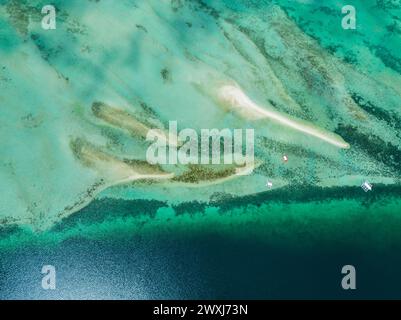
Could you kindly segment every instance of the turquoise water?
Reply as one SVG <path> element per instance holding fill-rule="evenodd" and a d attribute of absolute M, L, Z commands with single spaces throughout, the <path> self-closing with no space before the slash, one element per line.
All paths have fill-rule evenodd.
<path fill-rule="evenodd" d="M 357 30 L 342 30 L 342 1 L 189 1 L 54 1 L 57 11 L 57 30 L 43 30 L 40 24 L 43 1 L 0 1 L 0 108 L 0 224 L 0 298 L 189 298 L 242 297 L 265 298 L 288 297 L 400 297 L 399 264 L 401 129 L 401 7 L 399 1 L 353 1 L 357 14 Z M 137 161 L 144 161 L 149 143 L 143 139 L 144 132 L 133 128 L 138 122 L 149 128 L 167 129 L 169 121 L 178 121 L 179 128 L 251 128 L 255 130 L 255 156 L 259 166 L 248 176 L 224 175 L 225 169 L 214 168 L 225 177 L 220 179 L 187 166 L 144 167 Z M 237 110 L 220 99 L 224 86 L 234 86 L 259 107 L 319 133 L 320 138 L 260 115 L 255 118 L 248 110 Z M 356 263 L 361 269 L 361 290 L 353 295 L 339 289 L 341 265 Z M 41 264 L 58 265 L 61 285 L 57 292 L 46 292 L 37 286 Z M 150 174 L 150 178 L 120 183 L 133 175 Z M 373 191 L 365 193 L 359 186 L 365 181 L 373 183 Z M 174 178 L 160 180 L 160 172 L 174 174 Z M 96 102 L 106 106 L 103 114 L 95 111 Z M 386 274 L 385 279 L 376 279 L 376 273 Z M 273 183 L 271 190 L 266 187 L 267 179 Z M 123 113 L 124 119 L 114 117 Z"/>
<path fill-rule="evenodd" d="M 274 200 L 268 196 L 262 196 L 217 203 L 212 206 L 200 203 L 192 203 L 170 209 L 164 202 L 127 201 L 108 199 L 96 200 L 87 207 L 50 230 L 39 234 L 29 229 L 18 230 L 12 229 L 4 230 L 0 241 L 1 298 L 59 299 L 174 299 L 222 298 L 226 299 L 327 298 L 355 299 L 360 298 L 399 298 L 401 280 L 399 276 L 400 254 L 400 188 L 377 187 L 383 195 L 368 199 L 358 194 L 358 189 L 340 189 L 323 192 L 305 189 L 299 194 L 283 193 L 274 195 Z M 57 290 L 49 292 L 39 286 L 41 280 L 40 267 L 50 262 L 57 267 Z M 341 290 L 341 266 L 352 263 L 357 269 L 357 290 L 353 292 Z"/>

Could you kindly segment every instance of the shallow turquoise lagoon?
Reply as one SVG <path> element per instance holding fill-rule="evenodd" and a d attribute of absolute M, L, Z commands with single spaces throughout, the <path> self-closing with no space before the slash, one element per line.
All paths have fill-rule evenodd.
<path fill-rule="evenodd" d="M 0 298 L 139 298 L 327 298 L 400 297 L 401 125 L 401 4 L 399 0 L 356 1 L 226 1 L 55 1 L 57 25 L 55 30 L 41 29 L 42 9 L 46 1 L 0 1 Z M 249 175 L 235 175 L 233 166 L 149 165 L 145 156 L 150 143 L 144 138 L 150 129 L 168 130 L 169 121 L 177 121 L 179 129 L 253 129 L 255 133 L 255 170 Z M 58 267 L 58 290 L 46 291 L 40 287 L 41 267 L 47 263 Z M 340 286 L 342 265 L 354 264 L 358 271 L 358 291 L 345 291 Z M 349 3 L 356 8 L 356 29 L 343 30 L 341 8 Z M 374 188 L 366 193 L 360 186 L 367 180 Z"/>

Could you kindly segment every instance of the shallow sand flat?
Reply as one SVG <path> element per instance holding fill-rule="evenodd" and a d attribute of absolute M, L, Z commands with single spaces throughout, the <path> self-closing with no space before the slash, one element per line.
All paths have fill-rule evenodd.
<path fill-rule="evenodd" d="M 280 123 L 281 125 L 286 126 L 301 132 L 315 137 L 338 147 L 347 149 L 351 146 L 340 137 L 332 133 L 326 132 L 310 124 L 302 123 L 298 120 L 292 119 L 288 116 L 286 116 L 274 111 L 265 109 L 257 105 L 246 96 L 240 88 L 233 86 L 223 86 L 219 91 L 219 97 L 223 103 L 224 103 L 235 109 L 239 109 L 239 113 L 246 118 L 259 119 L 267 118 Z"/>
<path fill-rule="evenodd" d="M 330 187 L 348 185 L 359 187 L 363 180 L 371 180 L 375 183 L 399 184 L 401 158 L 400 97 L 397 84 L 401 77 L 397 69 L 399 52 L 394 50 L 398 34 L 392 34 L 386 26 L 391 26 L 398 11 L 380 10 L 378 15 L 385 25 L 374 33 L 369 23 L 357 34 L 348 35 L 339 30 L 328 37 L 317 21 L 326 24 L 336 18 L 329 14 L 316 3 L 304 4 L 279 0 L 275 6 L 261 2 L 246 6 L 244 2 L 216 1 L 175 3 L 156 1 L 139 2 L 134 5 L 127 2 L 112 3 L 106 2 L 56 1 L 59 13 L 57 34 L 41 30 L 35 2 L 25 10 L 19 2 L 11 1 L 0 10 L 1 23 L 4 28 L 1 56 L 0 83 L 0 131 L 1 135 L 0 190 L 4 196 L 0 201 L 0 221 L 7 223 L 18 222 L 46 226 L 84 206 L 94 197 L 166 199 L 177 204 L 197 197 L 206 200 L 214 195 L 224 193 L 233 198 L 266 191 L 266 180 L 273 180 L 273 189 L 306 184 Z M 194 185 L 165 181 L 155 183 L 139 183 L 110 187 L 114 183 L 132 181 L 139 163 L 129 165 L 120 159 L 145 159 L 147 144 L 142 140 L 149 128 L 168 126 L 168 121 L 177 121 L 179 128 L 208 129 L 238 128 L 255 130 L 255 157 L 262 162 L 250 176 L 218 179 L 211 183 L 199 183 L 194 193 Z M 231 108 L 222 108 L 215 96 L 223 86 L 237 84 L 242 91 L 223 99 L 237 103 L 247 117 L 237 113 Z M 90 165 L 76 158 L 70 146 L 79 136 L 102 153 L 89 148 L 84 157 Z M 323 19 L 312 19 L 309 26 L 304 25 L 298 12 L 313 16 L 313 10 Z M 101 108 L 97 118 L 91 108 L 98 100 L 111 108 Z M 356 44 L 345 41 L 336 50 L 334 44 L 350 36 Z M 361 17 L 362 22 L 374 20 L 369 11 Z M 250 109 L 254 118 L 263 118 L 250 122 Z M 282 162 L 283 154 L 289 158 L 287 163 Z"/>
<path fill-rule="evenodd" d="M 179 144 L 177 137 L 173 135 L 171 136 L 167 131 L 160 128 L 153 128 L 137 119 L 132 115 L 126 111 L 119 109 L 111 107 L 103 103 L 99 102 L 92 103 L 92 111 L 95 116 L 105 121 L 118 128 L 121 128 L 126 130 L 135 137 L 136 136 L 146 139 L 150 130 L 156 136 L 158 140 L 162 140 L 167 144 L 173 146 L 178 146 Z M 146 122 L 150 122 L 151 119 L 147 119 Z"/>

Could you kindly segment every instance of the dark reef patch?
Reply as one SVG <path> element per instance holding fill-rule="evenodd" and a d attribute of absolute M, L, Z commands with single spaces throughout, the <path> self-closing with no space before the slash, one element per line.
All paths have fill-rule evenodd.
<path fill-rule="evenodd" d="M 400 118 L 395 112 L 387 111 L 376 106 L 371 102 L 366 100 L 362 97 L 355 93 L 351 93 L 351 97 L 355 102 L 359 106 L 364 110 L 378 119 L 384 121 L 395 129 L 401 131 L 401 120 Z"/>
<path fill-rule="evenodd" d="M 382 61 L 385 66 L 401 74 L 401 60 L 392 55 L 390 51 L 384 47 L 380 46 L 376 46 L 372 48 L 374 52 L 375 55 Z"/>
<path fill-rule="evenodd" d="M 153 218 L 159 208 L 167 206 L 165 202 L 154 200 L 126 200 L 107 198 L 102 199 L 96 199 L 89 204 L 89 205 L 75 213 L 65 218 L 59 223 L 52 228 L 52 231 L 58 231 L 80 224 L 89 224 L 102 222 L 111 218 L 123 218 L 137 216 L 145 213 Z"/>
<path fill-rule="evenodd" d="M 174 208 L 177 214 L 184 213 L 189 213 L 191 209 L 195 209 L 199 211 L 204 211 L 209 206 L 219 207 L 220 212 L 226 212 L 236 208 L 244 208 L 249 205 L 258 206 L 271 203 L 282 203 L 287 204 L 301 202 L 299 203 L 314 202 L 327 202 L 333 200 L 356 200 L 366 207 L 390 197 L 396 198 L 400 198 L 401 192 L 401 185 L 388 186 L 378 184 L 374 186 L 375 192 L 369 193 L 365 193 L 361 188 L 352 186 L 340 187 L 319 187 L 312 185 L 307 185 L 291 186 L 241 197 L 225 197 L 225 199 L 213 200 L 209 202 L 194 202 L 184 203 L 174 206 Z"/>
<path fill-rule="evenodd" d="M 171 73 L 169 69 L 165 68 L 163 68 L 160 73 L 165 83 L 168 83 L 172 81 Z"/>
<path fill-rule="evenodd" d="M 174 206 L 172 206 L 177 215 L 184 214 L 184 213 L 191 214 L 204 211 L 207 205 L 206 203 L 197 201 L 190 201 L 192 202 L 187 202 Z"/>
<path fill-rule="evenodd" d="M 396 0 L 376 0 L 376 3 L 377 7 L 384 10 L 389 9 L 395 9 L 400 8 L 401 4 L 398 0 L 398 4 Z"/>
<path fill-rule="evenodd" d="M 209 202 L 191 201 L 172 206 L 177 215 L 184 214 L 191 214 L 204 212 L 207 207 L 217 207 L 222 214 L 231 210 L 239 208 L 245 209 L 249 205 L 259 207 L 264 204 L 283 203 L 283 204 L 315 202 L 319 203 L 328 202 L 334 200 L 354 200 L 359 201 L 362 206 L 369 207 L 374 204 L 394 198 L 401 198 L 401 185 L 394 185 L 390 186 L 378 184 L 374 184 L 374 192 L 366 193 L 359 187 L 348 186 L 344 187 L 318 187 L 314 185 L 308 185 L 290 186 L 278 189 L 240 197 L 235 197 L 228 194 L 213 197 Z M 53 227 L 51 231 L 58 232 L 79 225 L 89 225 L 93 223 L 99 223 L 117 218 L 125 218 L 146 215 L 153 218 L 161 207 L 169 207 L 166 202 L 155 200 L 127 200 L 108 198 L 102 199 L 96 199 L 87 206 L 79 211 L 65 218 Z M 7 234 L 16 232 L 17 227 L 10 227 Z M 0 229 L 0 234 L 4 234 L 3 229 Z"/>
<path fill-rule="evenodd" d="M 216 19 L 217 19 L 220 17 L 220 13 L 214 8 L 210 6 L 203 1 L 201 0 L 197 0 L 196 3 L 198 8 L 211 16 Z"/>
<path fill-rule="evenodd" d="M 375 186 L 375 192 L 367 194 L 361 188 L 352 186 L 334 187 L 319 187 L 312 185 L 291 186 L 242 197 L 234 198 L 227 201 L 221 201 L 211 202 L 210 205 L 217 206 L 219 207 L 221 211 L 227 211 L 237 207 L 252 205 L 259 206 L 263 204 L 274 203 L 288 203 L 286 204 L 297 202 L 322 202 L 334 200 L 355 200 L 360 201 L 363 206 L 368 206 L 387 197 L 400 197 L 401 191 L 401 185 L 389 186 L 376 184 Z"/>
<path fill-rule="evenodd" d="M 401 150 L 394 145 L 381 139 L 380 137 L 373 135 L 367 135 L 360 132 L 357 127 L 352 126 L 348 125 L 340 124 L 335 132 L 346 139 L 354 148 L 358 148 L 362 150 L 367 154 L 373 158 L 381 162 L 392 169 L 400 175 L 401 175 Z"/>
<path fill-rule="evenodd" d="M 0 240 L 1 240 L 5 239 L 14 234 L 18 233 L 20 230 L 20 228 L 16 225 L 1 225 L 0 223 Z"/>
<path fill-rule="evenodd" d="M 143 25 L 137 24 L 136 25 L 136 26 L 138 30 L 142 30 L 143 32 L 148 33 L 148 30 Z"/>
<path fill-rule="evenodd" d="M 180 175 L 173 178 L 172 181 L 175 181 L 187 183 L 198 183 L 202 181 L 211 181 L 220 179 L 228 177 L 235 174 L 236 167 L 230 167 L 220 170 L 212 170 L 208 169 L 204 166 L 189 165 L 189 170 Z"/>

